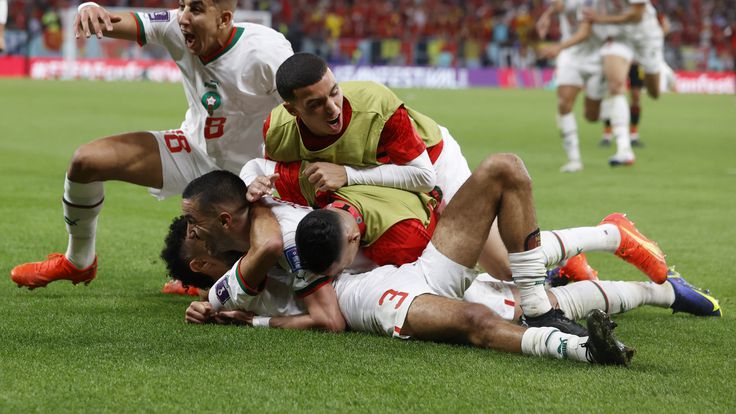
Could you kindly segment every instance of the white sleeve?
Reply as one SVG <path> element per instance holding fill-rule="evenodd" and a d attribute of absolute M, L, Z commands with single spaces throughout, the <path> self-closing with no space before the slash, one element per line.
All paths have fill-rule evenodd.
<path fill-rule="evenodd" d="M 0 25 L 5 25 L 7 21 L 7 0 L 0 0 Z"/>
<path fill-rule="evenodd" d="M 165 42 L 167 35 L 166 31 L 172 31 L 170 35 L 183 37 L 178 26 L 178 9 L 165 10 L 147 13 L 148 12 L 136 12 L 132 13 L 136 20 L 137 30 L 137 41 L 140 46 L 150 43 L 170 46 Z"/>
<path fill-rule="evenodd" d="M 246 163 L 241 170 L 239 175 L 246 185 L 250 185 L 257 176 L 264 176 L 271 175 L 275 173 L 276 162 L 262 158 L 255 158 Z"/>
<path fill-rule="evenodd" d="M 279 103 L 283 101 L 277 90 L 276 83 L 276 73 L 278 69 L 285 60 L 294 54 L 293 50 L 290 43 L 282 34 L 269 29 L 260 40 L 262 40 L 261 47 L 256 58 L 260 62 L 242 75 L 252 79 L 258 79 L 261 86 L 265 92 L 275 98 Z"/>
<path fill-rule="evenodd" d="M 391 187 L 410 191 L 423 192 L 427 192 L 432 190 L 436 183 L 436 173 L 428 154 L 425 150 L 421 155 L 404 165 L 386 164 L 373 167 L 362 167 L 360 168 L 345 166 L 348 181 L 348 185 L 362 184 L 367 185 L 373 185 Z"/>
<path fill-rule="evenodd" d="M 240 309 L 243 310 L 248 309 L 250 305 L 258 296 L 247 293 L 238 273 L 238 269 L 241 259 L 224 275 L 217 281 L 209 291 L 208 300 L 212 305 L 215 311 Z"/>

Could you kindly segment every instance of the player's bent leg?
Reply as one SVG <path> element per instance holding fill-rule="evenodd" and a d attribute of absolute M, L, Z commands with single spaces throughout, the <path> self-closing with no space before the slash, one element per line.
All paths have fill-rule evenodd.
<path fill-rule="evenodd" d="M 478 261 L 485 271 L 491 274 L 497 279 L 509 281 L 512 280 L 512 276 L 508 257 L 508 253 L 499 233 L 497 219 L 495 219 L 488 237 L 485 242 L 480 256 Z"/>
<path fill-rule="evenodd" d="M 163 170 L 159 150 L 159 146 L 154 135 L 149 132 L 133 132 L 102 138 L 83 145 L 77 149 L 72 159 L 68 173 L 69 179 L 74 182 L 85 183 L 114 180 L 123 181 L 148 187 L 161 188 L 163 184 Z"/>
<path fill-rule="evenodd" d="M 87 284 L 97 276 L 97 259 L 95 251 L 96 224 L 104 199 L 103 180 L 118 180 L 160 188 L 163 184 L 162 164 L 158 144 L 154 135 L 148 132 L 134 132 L 103 138 L 84 145 L 77 149 L 72 159 L 65 181 L 62 203 L 64 212 L 64 219 L 69 237 L 67 250 L 64 255 L 56 253 L 49 255 L 45 261 L 29 263 L 17 266 L 11 272 L 11 278 L 16 284 L 30 288 L 45 287 L 48 283 L 58 280 L 69 280 L 75 284 L 83 282 Z"/>

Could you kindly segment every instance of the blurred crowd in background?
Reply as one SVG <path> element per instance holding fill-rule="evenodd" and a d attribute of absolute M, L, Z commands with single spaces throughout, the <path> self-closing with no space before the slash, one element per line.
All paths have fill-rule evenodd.
<path fill-rule="evenodd" d="M 560 32 L 556 19 L 546 39 L 539 39 L 533 25 L 550 0 L 374 0 L 368 1 L 346 0 L 239 0 L 242 9 L 267 11 L 271 13 L 273 27 L 284 34 L 292 43 L 296 51 L 315 52 L 334 64 L 435 66 L 440 67 L 511 67 L 518 68 L 545 67 L 554 64 L 536 56 L 540 44 L 559 40 Z M 670 30 L 666 38 L 665 58 L 673 68 L 688 70 L 733 71 L 736 58 L 736 0 L 651 0 L 656 8 L 669 22 Z M 47 0 L 31 1 L 9 0 L 7 31 L 9 53 L 60 55 L 62 42 L 60 10 L 78 5 L 79 1 L 61 0 Z M 177 7 L 178 2 L 170 0 L 97 0 L 99 4 L 106 6 L 161 9 Z M 29 47 L 33 38 L 42 39 L 42 47 Z"/>

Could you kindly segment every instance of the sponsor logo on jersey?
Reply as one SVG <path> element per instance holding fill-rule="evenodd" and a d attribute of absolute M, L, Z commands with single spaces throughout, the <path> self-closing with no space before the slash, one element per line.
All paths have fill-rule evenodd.
<path fill-rule="evenodd" d="M 211 91 L 204 94 L 201 99 L 201 103 L 205 108 L 210 116 L 212 116 L 214 111 L 221 106 L 221 99 L 220 95 L 216 92 Z"/>
<path fill-rule="evenodd" d="M 297 251 L 296 246 L 288 248 L 284 250 L 284 254 L 292 272 L 296 272 L 302 269 L 301 261 L 298 255 Z"/>
<path fill-rule="evenodd" d="M 216 296 L 222 305 L 225 305 L 230 299 L 230 295 L 229 291 L 227 287 L 227 278 L 223 278 L 214 286 Z"/>
<path fill-rule="evenodd" d="M 204 82 L 204 86 L 207 88 L 213 89 L 217 89 L 219 82 L 216 80 L 212 79 L 212 80 Z"/>
<path fill-rule="evenodd" d="M 169 11 L 158 11 L 156 12 L 148 13 L 149 20 L 152 22 L 167 22 L 170 20 L 170 16 Z"/>

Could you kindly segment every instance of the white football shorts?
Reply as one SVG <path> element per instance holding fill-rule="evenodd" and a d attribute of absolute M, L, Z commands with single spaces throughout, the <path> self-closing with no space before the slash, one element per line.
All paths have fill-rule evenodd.
<path fill-rule="evenodd" d="M 628 44 L 616 41 L 606 41 L 602 47 L 600 51 L 601 56 L 617 56 L 625 59 L 632 62 L 634 54 L 632 48 Z"/>
<path fill-rule="evenodd" d="M 477 276 L 475 270 L 457 264 L 442 254 L 430 243 L 417 261 L 400 267 L 390 266 L 383 266 L 367 273 L 340 276 L 333 283 L 342 313 L 349 327 L 356 331 L 370 332 L 405 339 L 410 337 L 401 334 L 410 306 L 415 298 L 424 294 L 431 294 L 460 299 Z"/>
<path fill-rule="evenodd" d="M 555 73 L 557 85 L 566 85 L 577 86 L 584 90 L 586 97 L 595 100 L 601 100 L 605 94 L 606 86 L 602 72 L 602 62 L 598 53 L 593 53 L 584 55 L 565 50 L 559 54 L 556 63 L 556 69 Z"/>
<path fill-rule="evenodd" d="M 466 291 L 463 298 L 466 301 L 484 305 L 502 317 L 503 319 L 511 321 L 514 319 L 516 302 L 511 287 L 515 285 L 511 282 L 500 281 L 485 273 L 480 274 Z"/>
<path fill-rule="evenodd" d="M 162 189 L 149 188 L 149 193 L 161 200 L 173 195 L 180 195 L 190 181 L 211 171 L 219 169 L 212 158 L 199 148 L 190 144 L 190 140 L 182 130 L 169 130 L 167 131 L 147 131 L 155 137 L 159 147 L 163 176 L 163 185 Z"/>
<path fill-rule="evenodd" d="M 641 42 L 635 49 L 634 52 L 635 59 L 643 69 L 646 74 L 658 74 L 661 69 L 661 65 L 664 58 L 663 56 L 664 40 L 661 38 L 652 38 Z"/>

